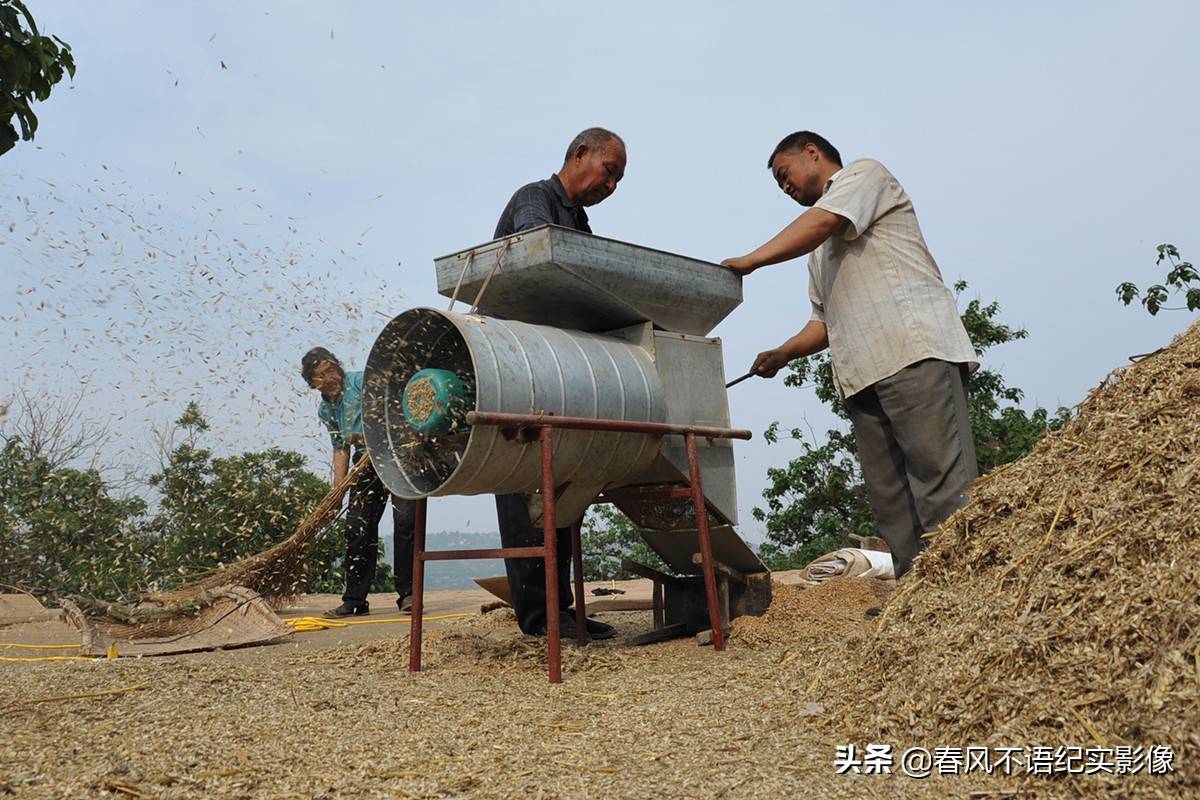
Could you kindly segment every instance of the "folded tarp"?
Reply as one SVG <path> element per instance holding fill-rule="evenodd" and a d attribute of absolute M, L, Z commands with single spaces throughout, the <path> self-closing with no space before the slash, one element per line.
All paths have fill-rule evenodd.
<path fill-rule="evenodd" d="M 843 548 L 820 557 L 809 564 L 801 573 L 801 584 L 812 586 L 835 577 L 868 577 L 884 579 L 894 579 L 893 561 L 890 553 L 856 548 Z"/>

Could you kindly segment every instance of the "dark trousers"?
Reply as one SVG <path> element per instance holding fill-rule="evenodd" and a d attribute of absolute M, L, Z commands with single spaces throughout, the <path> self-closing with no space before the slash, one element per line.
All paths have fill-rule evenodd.
<path fill-rule="evenodd" d="M 913 364 L 844 400 L 852 422 L 864 481 L 881 536 L 886 540 L 891 550 L 897 578 L 911 568 L 912 561 L 927 544 L 920 535 L 933 529 L 966 503 L 969 484 L 979 475 L 966 399 L 966 366 L 930 358 Z"/>
<path fill-rule="evenodd" d="M 539 635 L 546 633 L 545 559 L 539 558 L 504 559 L 514 609 L 520 629 L 526 634 Z M 506 548 L 540 546 L 544 543 L 544 533 L 542 528 L 533 524 L 530 519 L 526 495 L 520 494 L 496 495 L 497 516 L 502 546 Z M 565 610 L 571 606 L 573 598 L 569 573 L 572 555 L 570 527 L 557 529 L 557 556 L 559 595 L 559 606 Z"/>
<path fill-rule="evenodd" d="M 359 476 L 350 490 L 346 521 L 347 550 L 346 557 L 346 588 L 342 598 L 345 602 L 357 605 L 365 603 L 375 577 L 378 554 L 378 526 L 389 498 L 392 504 L 394 528 L 394 570 L 396 592 L 402 597 L 412 594 L 414 532 L 416 501 L 400 499 L 390 494 L 370 465 Z M 355 461 L 360 457 L 356 452 Z"/>

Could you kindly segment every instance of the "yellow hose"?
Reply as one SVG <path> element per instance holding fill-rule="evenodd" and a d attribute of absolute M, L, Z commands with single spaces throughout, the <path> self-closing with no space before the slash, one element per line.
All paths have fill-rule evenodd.
<path fill-rule="evenodd" d="M 78 649 L 80 645 L 68 644 L 31 644 L 9 643 L 0 643 L 0 648 L 14 648 L 37 649 L 43 649 L 47 650 L 54 649 Z"/>

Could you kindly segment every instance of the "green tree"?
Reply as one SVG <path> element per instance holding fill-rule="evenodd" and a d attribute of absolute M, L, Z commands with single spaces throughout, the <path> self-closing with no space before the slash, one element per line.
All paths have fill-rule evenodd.
<path fill-rule="evenodd" d="M 1029 453 L 1047 431 L 1062 429 L 1070 417 L 1070 410 L 1062 406 L 1052 412 L 1039 406 L 1028 414 L 1017 405 L 1025 398 L 1023 390 L 1008 385 L 1000 373 L 989 369 L 980 369 L 970 377 L 967 389 L 967 395 L 979 473 L 983 475 L 1002 465 L 1018 459 Z M 976 351 L 980 356 L 995 346 L 1028 338 L 1028 332 L 1022 328 L 1012 328 L 996 320 L 1001 308 L 996 300 L 986 305 L 977 299 L 970 301 L 960 318 Z M 959 296 L 968 286 L 963 280 L 953 286 Z"/>
<path fill-rule="evenodd" d="M 801 455 L 789 461 L 786 466 L 768 468 L 769 485 L 763 493 L 767 508 L 755 507 L 752 512 L 755 519 L 766 524 L 767 540 L 760 548 L 759 555 L 771 569 L 791 569 L 801 567 L 826 552 L 845 546 L 849 534 L 872 535 L 876 529 L 858 464 L 853 433 L 836 429 L 827 431 L 825 443 L 815 444 L 797 428 L 783 435 L 796 440 L 802 449 Z M 773 423 L 765 433 L 766 440 L 773 444 L 780 439 L 779 423 Z M 787 385 L 801 385 L 790 382 L 802 375 L 806 365 L 792 364 Z"/>
<path fill-rule="evenodd" d="M 88 450 L 101 444 L 103 431 L 87 425 L 72 426 L 64 414 L 77 406 L 38 396 L 32 408 L 24 408 L 0 435 L 0 584 L 50 599 L 75 593 L 107 600 L 130 600 L 261 551 L 291 535 L 329 489 L 328 484 L 306 470 L 301 455 L 276 449 L 217 458 L 201 444 L 209 425 L 197 405 L 190 403 L 176 423 L 171 448 L 160 471 L 149 480 L 158 493 L 152 515 L 144 498 L 118 496 L 98 469 L 76 469 L 66 464 L 97 459 Z M 315 542 L 309 554 L 308 589 L 340 592 L 343 586 L 344 526 L 339 523 Z M 373 589 L 390 592 L 393 580 L 390 568 L 381 563 Z"/>
<path fill-rule="evenodd" d="M 142 499 L 113 497 L 98 471 L 56 466 L 48 457 L 31 454 L 18 437 L 8 438 L 0 452 L 0 585 L 22 589 L 48 599 L 67 594 L 85 594 L 104 599 L 123 599 L 138 595 L 147 581 L 152 543 L 140 527 L 146 506 Z"/>
<path fill-rule="evenodd" d="M 149 480 L 161 493 L 159 507 L 148 527 L 159 542 L 154 573 L 167 583 L 194 575 L 262 551 L 293 534 L 305 516 L 327 494 L 330 485 L 305 469 L 303 455 L 274 448 L 227 457 L 216 457 L 199 443 L 209 426 L 196 403 L 190 403 L 175 425 L 183 440 L 171 451 L 161 471 Z M 335 561 L 345 551 L 338 531 L 329 531 L 310 553 L 309 578 L 323 586 L 341 583 L 341 572 Z"/>
<path fill-rule="evenodd" d="M 604 580 L 623 580 L 639 577 L 621 567 L 622 559 L 627 559 L 664 572 L 671 571 L 660 558 L 641 538 L 638 527 L 622 512 L 610 505 L 598 505 L 590 508 L 584 520 L 581 532 L 581 546 L 583 551 L 584 579 L 589 581 Z"/>
<path fill-rule="evenodd" d="M 31 107 L 31 100 L 43 101 L 48 98 L 54 85 L 60 82 L 65 74 L 74 77 L 75 63 L 70 47 L 58 37 L 41 35 L 29 10 L 21 0 L 0 0 L 0 107 L 0 155 L 13 148 L 19 138 L 29 141 L 33 139 L 38 127 L 38 120 Z M 20 128 L 20 135 L 13 123 L 14 116 Z"/>
<path fill-rule="evenodd" d="M 1157 246 L 1156 266 L 1162 267 L 1163 261 L 1167 262 L 1168 271 L 1162 284 L 1157 284 L 1147 287 L 1145 295 L 1141 297 L 1141 304 L 1152 315 L 1156 315 L 1159 310 L 1184 310 L 1184 307 L 1168 307 L 1164 305 L 1172 294 L 1183 294 L 1186 310 L 1193 311 L 1200 308 L 1200 276 L 1190 262 L 1183 261 L 1177 248 L 1172 244 L 1163 243 Z M 1116 289 L 1117 297 L 1127 306 L 1141 294 L 1136 284 L 1129 282 L 1122 282 Z"/>
<path fill-rule="evenodd" d="M 766 525 L 768 541 L 760 548 L 760 554 L 772 569 L 800 567 L 825 552 L 848 545 L 848 534 L 871 535 L 877 531 L 861 475 L 853 431 L 848 428 L 849 419 L 836 392 L 829 355 L 825 353 L 791 362 L 784 384 L 796 388 L 812 386 L 817 396 L 844 422 L 842 428 L 828 430 L 821 444 L 812 433 L 795 427 L 785 432 L 777 421 L 764 434 L 770 444 L 785 438 L 797 441 L 803 452 L 785 466 L 768 469 L 769 484 L 763 493 L 766 508 L 755 507 L 753 517 Z M 1028 414 L 1017 405 L 1023 398 L 1022 390 L 1008 385 L 998 371 L 981 369 L 972 376 L 968 386 L 968 401 L 980 474 L 1027 454 L 1046 431 L 1060 428 L 1069 418 L 1069 411 L 1063 407 L 1052 413 L 1041 407 Z M 978 298 L 969 302 L 960 317 L 978 355 L 995 346 L 1028 337 L 1026 330 L 1007 326 L 996 319 L 1000 309 L 998 303 L 984 304 Z M 959 296 L 968 285 L 960 281 L 953 287 Z"/>

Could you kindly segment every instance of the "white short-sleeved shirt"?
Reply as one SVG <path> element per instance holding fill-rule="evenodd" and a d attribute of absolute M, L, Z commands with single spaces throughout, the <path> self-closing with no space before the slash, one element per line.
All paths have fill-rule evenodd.
<path fill-rule="evenodd" d="M 977 355 L 961 322 L 956 303 L 923 239 L 912 203 L 894 176 L 878 161 L 863 159 L 851 162 L 828 179 L 822 198 L 814 205 L 849 220 L 842 234 L 832 236 L 809 255 L 811 317 L 826 323 L 836 386 L 844 399 L 920 360 L 932 358 L 968 365 L 972 371 L 978 368 Z"/>

